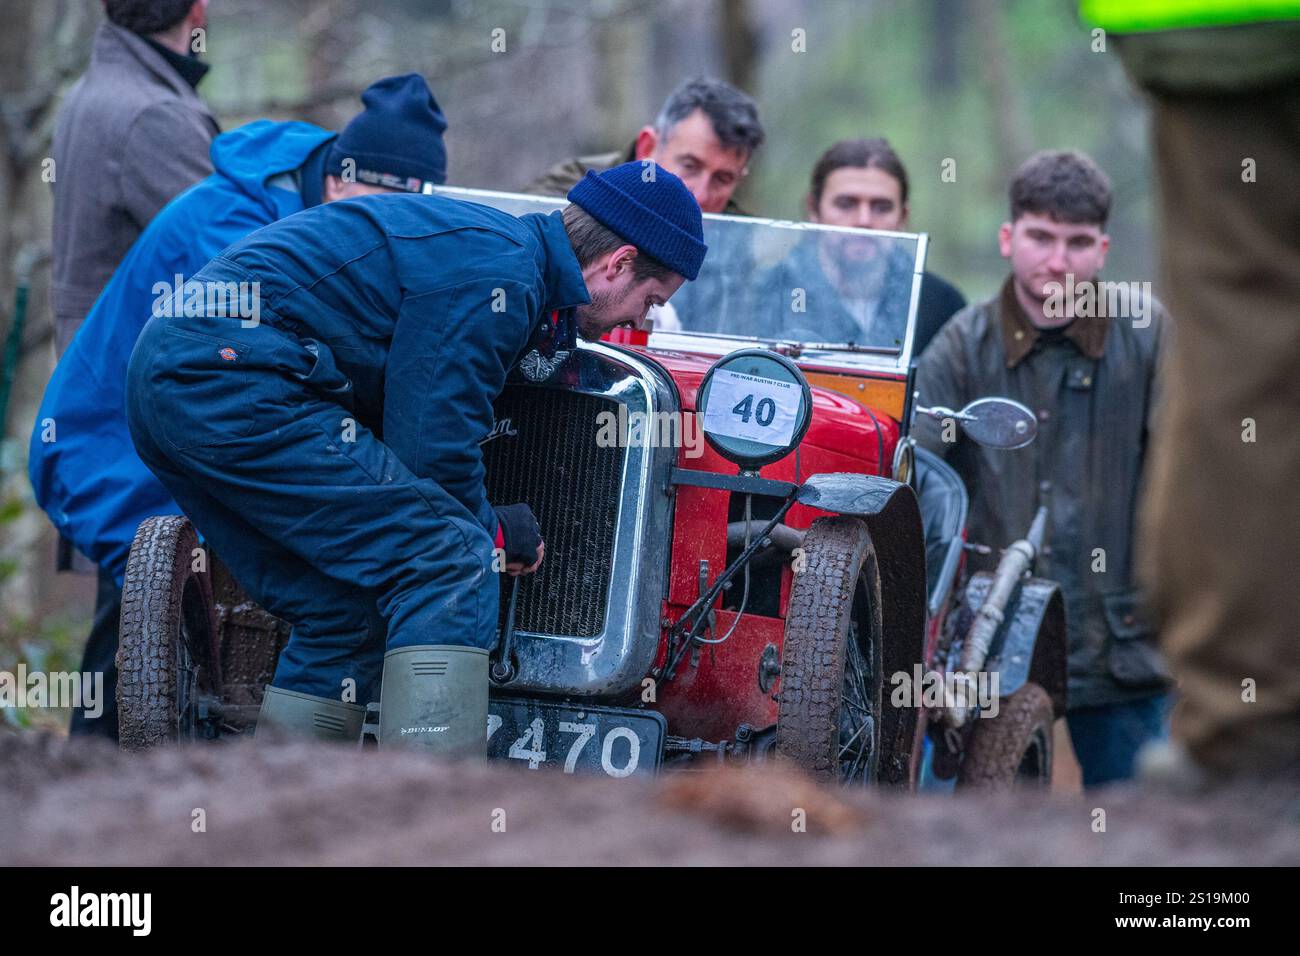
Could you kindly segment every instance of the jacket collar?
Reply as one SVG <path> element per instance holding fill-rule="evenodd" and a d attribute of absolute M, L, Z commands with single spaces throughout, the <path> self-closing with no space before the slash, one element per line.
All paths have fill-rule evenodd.
<path fill-rule="evenodd" d="M 161 56 L 181 77 L 191 88 L 196 88 L 198 84 L 208 72 L 210 68 L 208 64 L 204 63 L 196 57 L 177 53 L 145 36 L 144 41 Z"/>
<path fill-rule="evenodd" d="M 326 156 L 337 137 L 332 136 L 316 147 L 296 172 L 300 181 L 299 186 L 304 208 L 310 208 L 323 202 L 324 173 Z"/>
<path fill-rule="evenodd" d="M 1031 354 L 1046 331 L 1038 328 L 1030 321 L 1015 294 L 1012 275 L 1007 277 L 997 298 L 997 309 L 1007 368 L 1013 368 Z M 1076 317 L 1061 333 L 1083 354 L 1093 359 L 1101 359 L 1104 354 L 1109 320 L 1104 316 Z"/>
<path fill-rule="evenodd" d="M 162 84 L 181 97 L 196 103 L 202 104 L 193 87 L 183 79 L 180 73 L 165 60 L 163 56 L 142 37 L 111 22 L 106 20 L 97 29 L 92 51 L 92 63 L 110 64 L 117 63 L 135 64 L 151 74 Z"/>
<path fill-rule="evenodd" d="M 561 211 L 556 211 L 549 214 L 533 213 L 524 215 L 521 219 L 530 224 L 537 230 L 541 243 L 543 260 L 542 265 L 546 296 L 542 310 L 547 313 L 589 303 L 590 298 L 581 269 L 563 224 Z"/>

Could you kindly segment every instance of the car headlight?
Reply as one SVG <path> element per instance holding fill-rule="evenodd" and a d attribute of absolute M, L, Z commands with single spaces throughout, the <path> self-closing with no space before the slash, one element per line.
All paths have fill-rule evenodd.
<path fill-rule="evenodd" d="M 697 393 L 696 410 L 707 441 L 717 453 L 739 466 L 742 471 L 754 471 L 789 454 L 802 440 L 811 422 L 812 398 L 808 383 L 796 364 L 786 357 L 764 349 L 750 348 L 730 353 L 713 364 L 706 374 Z"/>

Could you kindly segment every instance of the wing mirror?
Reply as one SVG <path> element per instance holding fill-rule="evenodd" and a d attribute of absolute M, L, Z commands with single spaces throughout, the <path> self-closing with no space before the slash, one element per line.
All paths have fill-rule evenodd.
<path fill-rule="evenodd" d="M 1033 412 L 1021 403 L 1001 397 L 975 399 L 958 412 L 942 406 L 916 408 L 917 413 L 941 420 L 950 418 L 960 423 L 963 430 L 971 439 L 987 447 L 1009 450 L 1025 447 L 1035 439 L 1037 428 L 1037 420 Z"/>

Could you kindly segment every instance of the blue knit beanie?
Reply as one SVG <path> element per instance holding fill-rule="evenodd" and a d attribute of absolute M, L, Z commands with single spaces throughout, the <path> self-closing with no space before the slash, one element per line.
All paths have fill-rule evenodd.
<path fill-rule="evenodd" d="M 648 160 L 627 162 L 599 173 L 590 170 L 569 192 L 567 198 L 621 238 L 690 281 L 697 277 L 707 251 L 703 238 L 701 210 L 694 197 L 678 177 Z"/>
<path fill-rule="evenodd" d="M 350 159 L 355 163 L 355 177 L 357 182 L 414 192 L 429 192 L 433 185 L 446 182 L 446 151 L 442 136 L 447 127 L 447 122 L 423 77 L 415 73 L 381 79 L 365 90 L 361 97 L 365 109 L 351 120 L 334 142 L 326 161 L 325 174 L 342 176 L 345 160 Z"/>

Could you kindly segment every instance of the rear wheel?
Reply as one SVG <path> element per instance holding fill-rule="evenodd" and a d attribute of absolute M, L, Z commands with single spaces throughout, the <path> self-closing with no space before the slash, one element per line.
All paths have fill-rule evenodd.
<path fill-rule="evenodd" d="M 183 516 L 152 517 L 141 523 L 133 542 L 125 575 L 117 665 L 118 669 L 119 741 L 124 750 L 141 750 L 163 743 L 202 736 L 205 727 L 203 698 L 214 699 L 220 686 L 219 661 L 210 574 L 194 570 L 196 550 L 200 547 L 193 525 Z"/>
<path fill-rule="evenodd" d="M 1012 694 L 1001 700 L 997 716 L 977 718 L 966 746 L 958 778 L 958 785 L 972 789 L 1004 790 L 1013 786 L 1048 787 L 1051 778 L 1054 710 L 1050 696 L 1036 683 L 1027 683 Z"/>
<path fill-rule="evenodd" d="M 783 643 L 775 753 L 818 776 L 854 786 L 871 786 L 876 780 L 880 757 L 880 732 L 882 713 L 882 631 L 879 575 L 875 552 L 866 524 L 853 517 L 829 517 L 816 520 L 804 538 L 801 570 L 796 573 L 790 595 Z"/>

